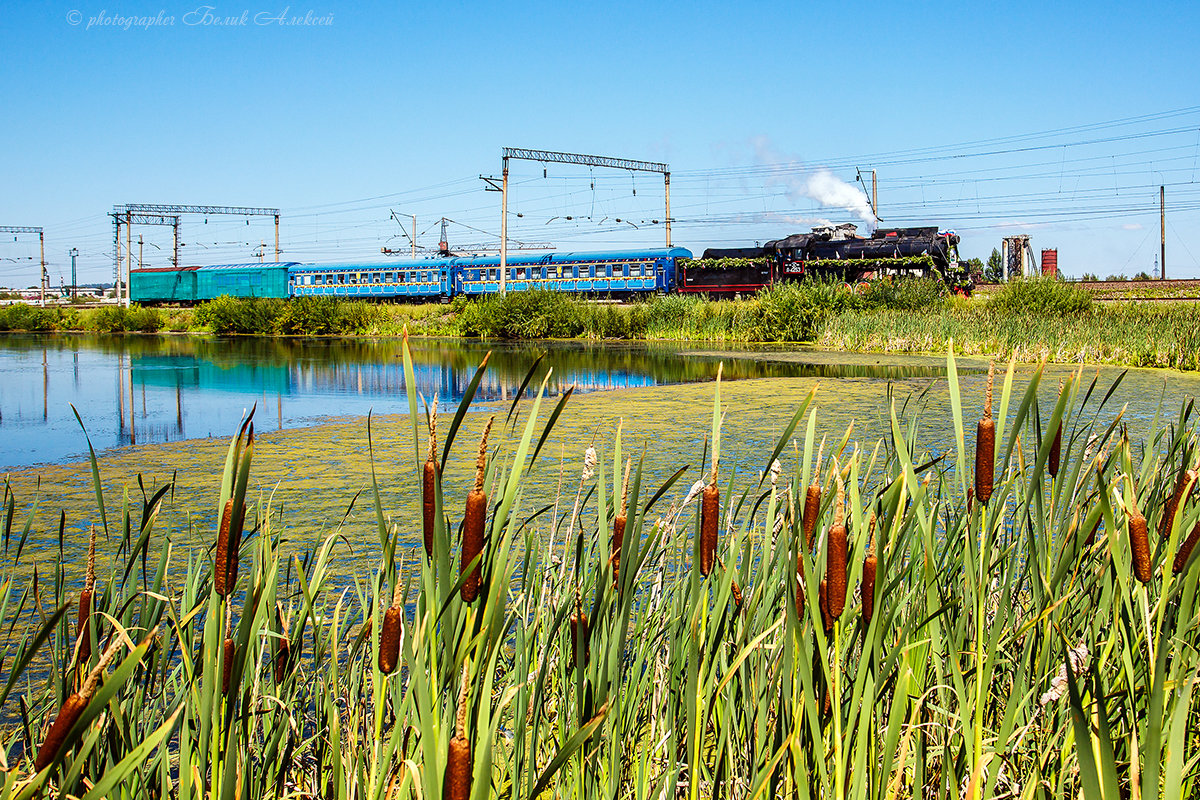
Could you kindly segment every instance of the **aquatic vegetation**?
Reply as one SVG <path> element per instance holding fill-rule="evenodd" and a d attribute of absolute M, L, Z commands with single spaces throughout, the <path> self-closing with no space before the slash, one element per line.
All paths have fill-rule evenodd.
<path fill-rule="evenodd" d="M 11 796 L 301 797 L 834 797 L 1191 797 L 1200 789 L 1200 604 L 1200 555 L 1182 544 L 1200 520 L 1194 474 L 1200 455 L 1192 403 L 1130 441 L 1109 387 L 1075 371 L 1049 403 L 1039 395 L 1041 368 L 1018 390 L 1014 363 L 995 381 L 995 414 L 978 381 L 963 384 L 952 356 L 948 359 L 950 448 L 936 457 L 919 446 L 920 409 L 890 403 L 876 441 L 856 439 L 850 428 L 824 445 L 816 434 L 819 388 L 809 390 L 754 451 L 758 472 L 738 475 L 729 458 L 729 385 L 708 383 L 712 423 L 697 432 L 696 468 L 654 475 L 621 426 L 572 460 L 548 454 L 551 433 L 571 416 L 571 394 L 547 398 L 548 377 L 496 414 L 495 429 L 474 448 L 484 418 L 459 407 L 434 452 L 432 551 L 425 551 L 422 495 L 434 427 L 413 394 L 398 445 L 414 498 L 411 531 L 385 510 L 387 472 L 371 446 L 364 465 L 375 538 L 348 579 L 332 569 L 346 536 L 338 525 L 312 546 L 290 539 L 275 493 L 250 491 L 263 449 L 248 418 L 226 447 L 207 538 L 184 553 L 156 537 L 172 481 L 114 501 L 94 466 L 98 555 L 94 585 L 76 562 L 39 558 L 39 577 L 17 582 L 26 545 L 56 533 L 21 523 L 5 486 L 1 620 L 6 632 L 3 789 Z M 982 402 L 993 425 L 992 497 L 976 499 L 968 420 Z M 81 659 L 71 613 L 81 586 L 92 593 L 91 654 Z M 475 492 L 485 497 L 480 513 L 459 524 L 458 513 Z M 1062 430 L 1057 476 L 1046 468 L 1057 430 Z M 233 509 L 245 508 L 244 530 L 236 537 Z M 616 553 L 617 518 L 626 519 Z"/>

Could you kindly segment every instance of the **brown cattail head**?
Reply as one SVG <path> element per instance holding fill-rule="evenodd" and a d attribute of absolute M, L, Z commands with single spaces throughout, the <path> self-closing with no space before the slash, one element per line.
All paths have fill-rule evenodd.
<path fill-rule="evenodd" d="M 121 641 L 117 640 L 111 643 L 102 655 L 98 663 L 89 673 L 78 691 L 74 692 L 64 701 L 55 720 L 48 730 L 35 759 L 35 771 L 39 772 L 51 764 L 71 743 L 67 742 L 67 735 L 97 692 L 104 671 L 120 651 Z"/>
<path fill-rule="evenodd" d="M 401 632 L 403 617 L 403 608 L 390 607 L 386 610 L 380 634 L 378 657 L 378 667 L 383 674 L 390 675 L 395 671 L 399 657 Z"/>
<path fill-rule="evenodd" d="M 623 541 L 627 523 L 627 511 L 630 469 L 631 465 L 631 459 L 627 459 L 624 476 L 622 495 L 620 510 L 614 521 L 610 550 L 610 561 L 612 566 L 613 580 L 613 586 L 616 587 L 619 583 L 619 573 Z"/>
<path fill-rule="evenodd" d="M 280 614 L 281 637 L 278 642 L 274 666 L 275 683 L 282 683 L 286 677 L 291 665 L 292 653 L 287 620 Z"/>
<path fill-rule="evenodd" d="M 1198 521 L 1185 542 L 1182 544 L 1177 552 L 1173 565 L 1173 570 L 1174 574 L 1178 574 L 1182 572 L 1192 552 L 1200 541 L 1200 521 Z"/>
<path fill-rule="evenodd" d="M 422 492 L 423 526 L 424 545 L 427 557 L 433 558 L 433 541 L 436 516 L 436 508 L 435 485 L 437 470 L 436 444 L 437 408 L 438 397 L 435 395 L 430 415 L 430 424 L 428 446 L 428 456 L 423 468 Z"/>
<path fill-rule="evenodd" d="M 992 400 L 994 373 L 994 363 L 989 363 L 985 411 L 977 426 L 975 477 L 975 497 L 983 504 L 987 503 L 993 493 L 995 431 L 995 425 L 992 415 Z"/>
<path fill-rule="evenodd" d="M 402 586 L 398 571 L 393 582 L 393 596 L 391 605 L 385 612 L 380 634 L 378 657 L 378 666 L 381 672 L 386 675 L 392 674 L 396 668 L 399 658 L 401 637 L 404 613 L 403 604 Z"/>
<path fill-rule="evenodd" d="M 478 562 L 468 573 L 468 567 L 473 560 L 483 552 L 484 530 L 487 511 L 487 496 L 483 490 L 487 453 L 487 441 L 494 418 L 490 416 L 481 438 L 477 456 L 475 485 L 468 495 L 464 520 L 460 573 L 466 574 L 461 587 L 461 597 L 464 602 L 473 602 L 479 594 L 481 575 L 481 566 Z"/>
<path fill-rule="evenodd" d="M 472 781 L 471 747 L 467 739 L 456 736 L 449 742 L 449 750 L 444 779 L 443 800 L 466 800 L 470 796 Z"/>
<path fill-rule="evenodd" d="M 1060 423 L 1056 426 L 1048 458 L 1048 468 L 1052 478 L 1056 478 L 1059 470 L 1061 453 L 1062 423 L 1060 419 Z M 1059 387 L 1059 394 L 1061 398 L 1063 384 L 1060 378 Z"/>
<path fill-rule="evenodd" d="M 1135 576 L 1144 584 L 1148 584 L 1152 578 L 1152 574 L 1148 536 L 1147 523 L 1145 518 L 1137 508 L 1136 500 L 1131 497 L 1128 513 L 1128 524 Z"/>
<path fill-rule="evenodd" d="M 225 637 L 223 644 L 223 660 L 222 673 L 221 692 L 223 696 L 228 696 L 230 687 L 232 672 L 233 662 L 235 655 L 235 647 L 234 640 L 229 637 Z"/>
<path fill-rule="evenodd" d="M 574 669 L 574 665 L 578 662 L 586 666 L 590 655 L 590 631 L 588 618 L 583 611 L 580 590 L 577 584 L 575 591 L 575 611 L 571 616 L 569 621 L 572 651 L 571 660 L 567 667 L 568 673 Z"/>
<path fill-rule="evenodd" d="M 869 628 L 873 616 L 874 608 L 875 586 L 877 562 L 874 539 L 875 515 L 873 511 L 869 519 L 869 541 L 867 547 L 867 552 L 864 562 L 861 591 L 864 629 Z"/>
<path fill-rule="evenodd" d="M 223 598 L 228 596 L 233 590 L 237 581 L 238 555 L 246 508 L 243 503 L 240 508 L 236 508 L 233 498 L 227 500 L 223 509 L 214 556 L 213 582 L 216 593 Z"/>
<path fill-rule="evenodd" d="M 720 510 L 720 493 L 714 481 L 705 486 L 702 493 L 701 520 L 701 532 L 699 569 L 702 576 L 709 575 L 715 562 L 715 555 L 717 547 Z"/>
<path fill-rule="evenodd" d="M 807 488 L 802 522 L 806 546 L 811 552 L 817 519 L 819 512 L 822 492 L 820 482 L 820 471 L 825 443 L 824 437 L 819 447 L 819 449 L 811 483 Z"/>
<path fill-rule="evenodd" d="M 828 596 L 827 603 L 830 616 L 834 619 L 839 619 L 844 610 L 847 586 L 847 532 L 844 522 L 844 486 L 835 462 L 835 470 L 837 498 L 835 504 L 835 518 L 828 535 L 826 575 Z"/>
<path fill-rule="evenodd" d="M 823 578 L 820 583 L 819 590 L 819 608 L 822 618 L 824 628 L 827 633 L 833 630 L 834 620 L 830 613 L 828 599 L 828 589 L 827 580 Z"/>
<path fill-rule="evenodd" d="M 93 611 L 95 588 L 95 559 L 96 531 L 94 525 L 90 528 L 88 553 L 84 587 L 79 598 L 77 621 L 78 664 L 83 665 L 90 661 L 91 651 L 91 616 Z"/>
<path fill-rule="evenodd" d="M 443 800 L 467 800 L 471 794 L 472 774 L 472 764 L 470 743 L 466 736 L 466 706 L 469 684 L 468 674 L 464 666 L 463 676 L 458 705 L 455 733 L 450 742 L 443 786 Z"/>
<path fill-rule="evenodd" d="M 1196 482 L 1196 472 L 1189 469 L 1181 470 L 1177 479 L 1174 490 L 1165 507 L 1159 525 L 1158 531 L 1161 538 L 1167 538 L 1170 534 L 1173 524 L 1175 515 L 1180 505 L 1184 499 L 1185 495 Z"/>

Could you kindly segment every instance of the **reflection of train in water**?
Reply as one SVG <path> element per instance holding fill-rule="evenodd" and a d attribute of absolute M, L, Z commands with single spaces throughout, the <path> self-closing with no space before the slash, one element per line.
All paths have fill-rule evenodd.
<path fill-rule="evenodd" d="M 937 276 L 953 290 L 971 290 L 969 276 L 957 256 L 958 235 L 931 227 L 881 230 L 868 237 L 858 237 L 855 225 L 827 226 L 766 243 L 763 247 L 708 251 L 698 260 L 685 248 L 673 248 L 587 253 L 522 254 L 506 259 L 505 287 L 512 291 L 538 289 L 593 296 L 625 297 L 680 292 L 702 292 L 717 295 L 751 292 L 775 282 L 811 277 L 856 282 L 886 276 Z M 308 264 L 295 262 L 242 264 L 133 270 L 130 276 L 131 300 L 142 304 L 165 303 L 193 304 L 225 295 L 240 297 L 330 297 L 383 300 L 442 300 L 495 293 L 501 290 L 500 258 L 494 257 L 454 257 L 374 263 Z"/>

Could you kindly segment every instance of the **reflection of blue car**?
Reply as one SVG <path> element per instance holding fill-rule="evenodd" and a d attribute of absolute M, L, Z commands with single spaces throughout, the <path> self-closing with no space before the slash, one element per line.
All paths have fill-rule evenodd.
<path fill-rule="evenodd" d="M 132 301 L 145 304 L 162 303 L 192 304 L 224 294 L 237 297 L 335 297 L 355 299 L 449 299 L 459 295 L 476 296 L 500 291 L 500 258 L 493 256 L 473 258 L 455 257 L 432 260 L 407 260 L 382 263 L 284 264 L 269 263 L 135 270 L 130 275 Z M 513 291 L 540 289 L 596 296 L 624 296 L 672 292 L 676 285 L 676 261 L 692 257 L 684 247 L 610 252 L 523 254 L 507 259 L 505 289 Z"/>

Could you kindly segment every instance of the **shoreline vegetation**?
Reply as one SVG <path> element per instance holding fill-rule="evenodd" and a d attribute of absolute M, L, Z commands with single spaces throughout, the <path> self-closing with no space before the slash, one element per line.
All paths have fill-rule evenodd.
<path fill-rule="evenodd" d="M 172 533 L 192 528 L 187 509 L 174 509 L 171 482 L 106 493 L 94 455 L 95 500 L 88 560 L 45 557 L 41 584 L 15 579 L 29 537 L 51 542 L 63 528 L 19 519 L 30 500 L 4 491 L 5 683 L 0 688 L 5 796 L 474 798 L 850 797 L 1192 797 L 1200 786 L 1200 447 L 1193 403 L 1155 423 L 1144 439 L 1129 440 L 1110 388 L 1076 370 L 1051 396 L 1039 398 L 1040 366 L 1023 392 L 1014 389 L 1015 365 L 963 396 L 954 356 L 947 357 L 952 448 L 940 459 L 915 446 L 923 412 L 893 403 L 884 429 L 817 437 L 817 387 L 802 398 L 781 429 L 763 430 L 756 474 L 734 475 L 720 372 L 697 415 L 706 419 L 690 473 L 644 471 L 636 432 L 617 429 L 565 462 L 542 444 L 572 412 L 569 395 L 550 399 L 534 385 L 506 417 L 465 413 L 488 359 L 452 418 L 429 415 L 409 384 L 404 466 L 421 488 L 421 521 L 401 526 L 385 505 L 372 449 L 364 497 L 371 537 L 352 580 L 335 580 L 330 563 L 346 548 L 341 524 L 315 542 L 292 539 L 271 487 L 257 488 L 254 421 L 247 418 L 211 470 L 219 514 L 199 548 L 173 547 Z M 476 475 L 469 491 L 441 477 L 464 469 Z M 529 488 L 544 472 L 559 488 L 545 497 Z"/>
<path fill-rule="evenodd" d="M 191 309 L 141 307 L 84 309 L 17 304 L 0 307 L 0 331 L 168 332 L 224 335 L 385 337 L 402 335 L 510 339 L 562 339 L 802 343 L 829 350 L 908 354 L 944 353 L 952 340 L 960 353 L 1037 363 L 1041 361 L 1200 370 L 1200 314 L 1196 304 L 1099 303 L 1089 290 L 1049 278 L 1011 281 L 987 295 L 968 299 L 948 295 L 940 283 L 932 280 L 877 282 L 860 294 L 835 283 L 809 282 L 778 285 L 745 300 L 712 300 L 698 296 L 662 296 L 622 304 L 597 302 L 551 292 L 529 291 L 442 304 L 406 305 L 318 298 L 284 300 L 219 298 Z"/>

